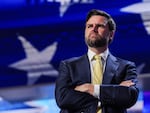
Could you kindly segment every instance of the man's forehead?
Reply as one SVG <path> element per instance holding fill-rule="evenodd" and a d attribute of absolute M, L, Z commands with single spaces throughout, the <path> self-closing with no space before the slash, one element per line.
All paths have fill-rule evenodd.
<path fill-rule="evenodd" d="M 92 15 L 86 23 L 96 23 L 94 22 L 99 23 L 103 23 L 107 24 L 108 20 L 106 17 L 98 15 L 93 15 L 93 17 Z"/>
<path fill-rule="evenodd" d="M 95 15 L 91 16 L 87 22 L 90 21 L 97 20 L 101 21 L 99 20 L 104 21 L 108 21 L 108 19 L 104 16 L 98 15 Z"/>

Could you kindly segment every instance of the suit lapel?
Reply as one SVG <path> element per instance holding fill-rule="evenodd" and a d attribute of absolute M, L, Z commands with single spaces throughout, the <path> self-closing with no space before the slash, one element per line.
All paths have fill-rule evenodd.
<path fill-rule="evenodd" d="M 81 57 L 78 65 L 80 69 L 79 68 L 80 72 L 81 76 L 82 74 L 82 80 L 86 82 L 89 82 L 90 84 L 91 80 L 91 75 L 90 64 L 88 58 L 88 57 L 89 56 L 85 55 Z"/>
<path fill-rule="evenodd" d="M 107 84 L 111 83 L 112 79 L 118 68 L 119 64 L 117 61 L 116 57 L 112 56 L 114 55 L 109 54 L 107 59 L 106 64 L 105 71 L 103 77 L 103 84 Z"/>

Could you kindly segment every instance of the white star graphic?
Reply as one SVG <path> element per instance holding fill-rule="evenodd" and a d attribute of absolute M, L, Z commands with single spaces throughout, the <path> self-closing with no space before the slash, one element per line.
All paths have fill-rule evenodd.
<path fill-rule="evenodd" d="M 148 0 L 143 0 L 142 2 L 136 3 L 128 6 L 121 9 L 122 12 L 126 12 L 140 14 L 143 21 L 143 25 L 144 25 L 148 35 L 150 35 L 150 1 Z M 143 69 L 146 65 L 147 64 L 143 62 L 142 64 L 137 67 L 137 72 L 140 73 L 144 70 Z"/>
<path fill-rule="evenodd" d="M 56 2 L 60 3 L 59 12 L 60 10 L 60 17 L 62 17 L 69 7 L 74 4 L 78 3 L 85 4 L 90 3 L 94 3 L 94 0 L 46 0 L 49 2 Z"/>
<path fill-rule="evenodd" d="M 27 57 L 23 59 L 14 63 L 9 65 L 9 67 L 15 68 L 20 70 L 24 70 L 28 72 L 27 74 L 28 76 L 28 85 L 32 85 L 33 84 L 37 81 L 39 77 L 43 75 L 50 76 L 56 76 L 58 75 L 58 71 L 54 69 L 52 65 L 51 66 L 50 62 L 53 57 L 55 52 L 56 52 L 57 44 L 56 42 L 51 45 L 47 47 L 43 50 L 42 51 L 38 51 L 35 47 L 32 46 L 30 42 L 29 42 L 22 36 L 18 36 L 18 38 L 21 42 L 25 52 L 26 56 Z"/>
<path fill-rule="evenodd" d="M 121 9 L 122 12 L 126 12 L 133 13 L 141 14 L 141 17 L 143 21 L 143 25 L 144 25 L 146 30 L 149 35 L 150 35 L 150 1 L 148 0 L 143 0 L 143 2 L 136 3 L 128 6 Z"/>

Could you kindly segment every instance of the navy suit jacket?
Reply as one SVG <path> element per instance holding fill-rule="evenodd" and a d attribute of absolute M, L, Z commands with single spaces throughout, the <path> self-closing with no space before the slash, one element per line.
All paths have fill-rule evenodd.
<path fill-rule="evenodd" d="M 55 96 L 57 104 L 61 109 L 60 113 L 96 113 L 96 110 L 98 105 L 98 101 L 102 102 L 101 103 L 102 109 L 102 113 L 126 113 L 126 109 L 132 106 L 136 103 L 138 96 L 138 89 L 135 85 L 130 87 L 122 86 L 119 85 L 122 81 L 127 80 L 133 80 L 136 84 L 137 80 L 136 66 L 132 62 L 115 57 L 113 55 L 109 54 L 106 62 L 106 66 L 105 71 L 103 75 L 103 78 L 102 85 L 100 85 L 100 92 L 99 99 L 98 99 L 87 93 L 76 91 L 73 89 L 78 85 L 80 85 L 86 83 L 91 83 L 91 73 L 89 61 L 87 55 L 84 55 L 80 57 L 67 60 L 61 62 L 59 68 L 59 76 L 56 81 Z"/>

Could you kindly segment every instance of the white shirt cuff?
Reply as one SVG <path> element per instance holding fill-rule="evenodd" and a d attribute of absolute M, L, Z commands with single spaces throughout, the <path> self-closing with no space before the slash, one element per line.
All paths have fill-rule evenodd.
<path fill-rule="evenodd" d="M 100 85 L 94 85 L 94 97 L 98 98 L 99 100 L 100 89 Z"/>

